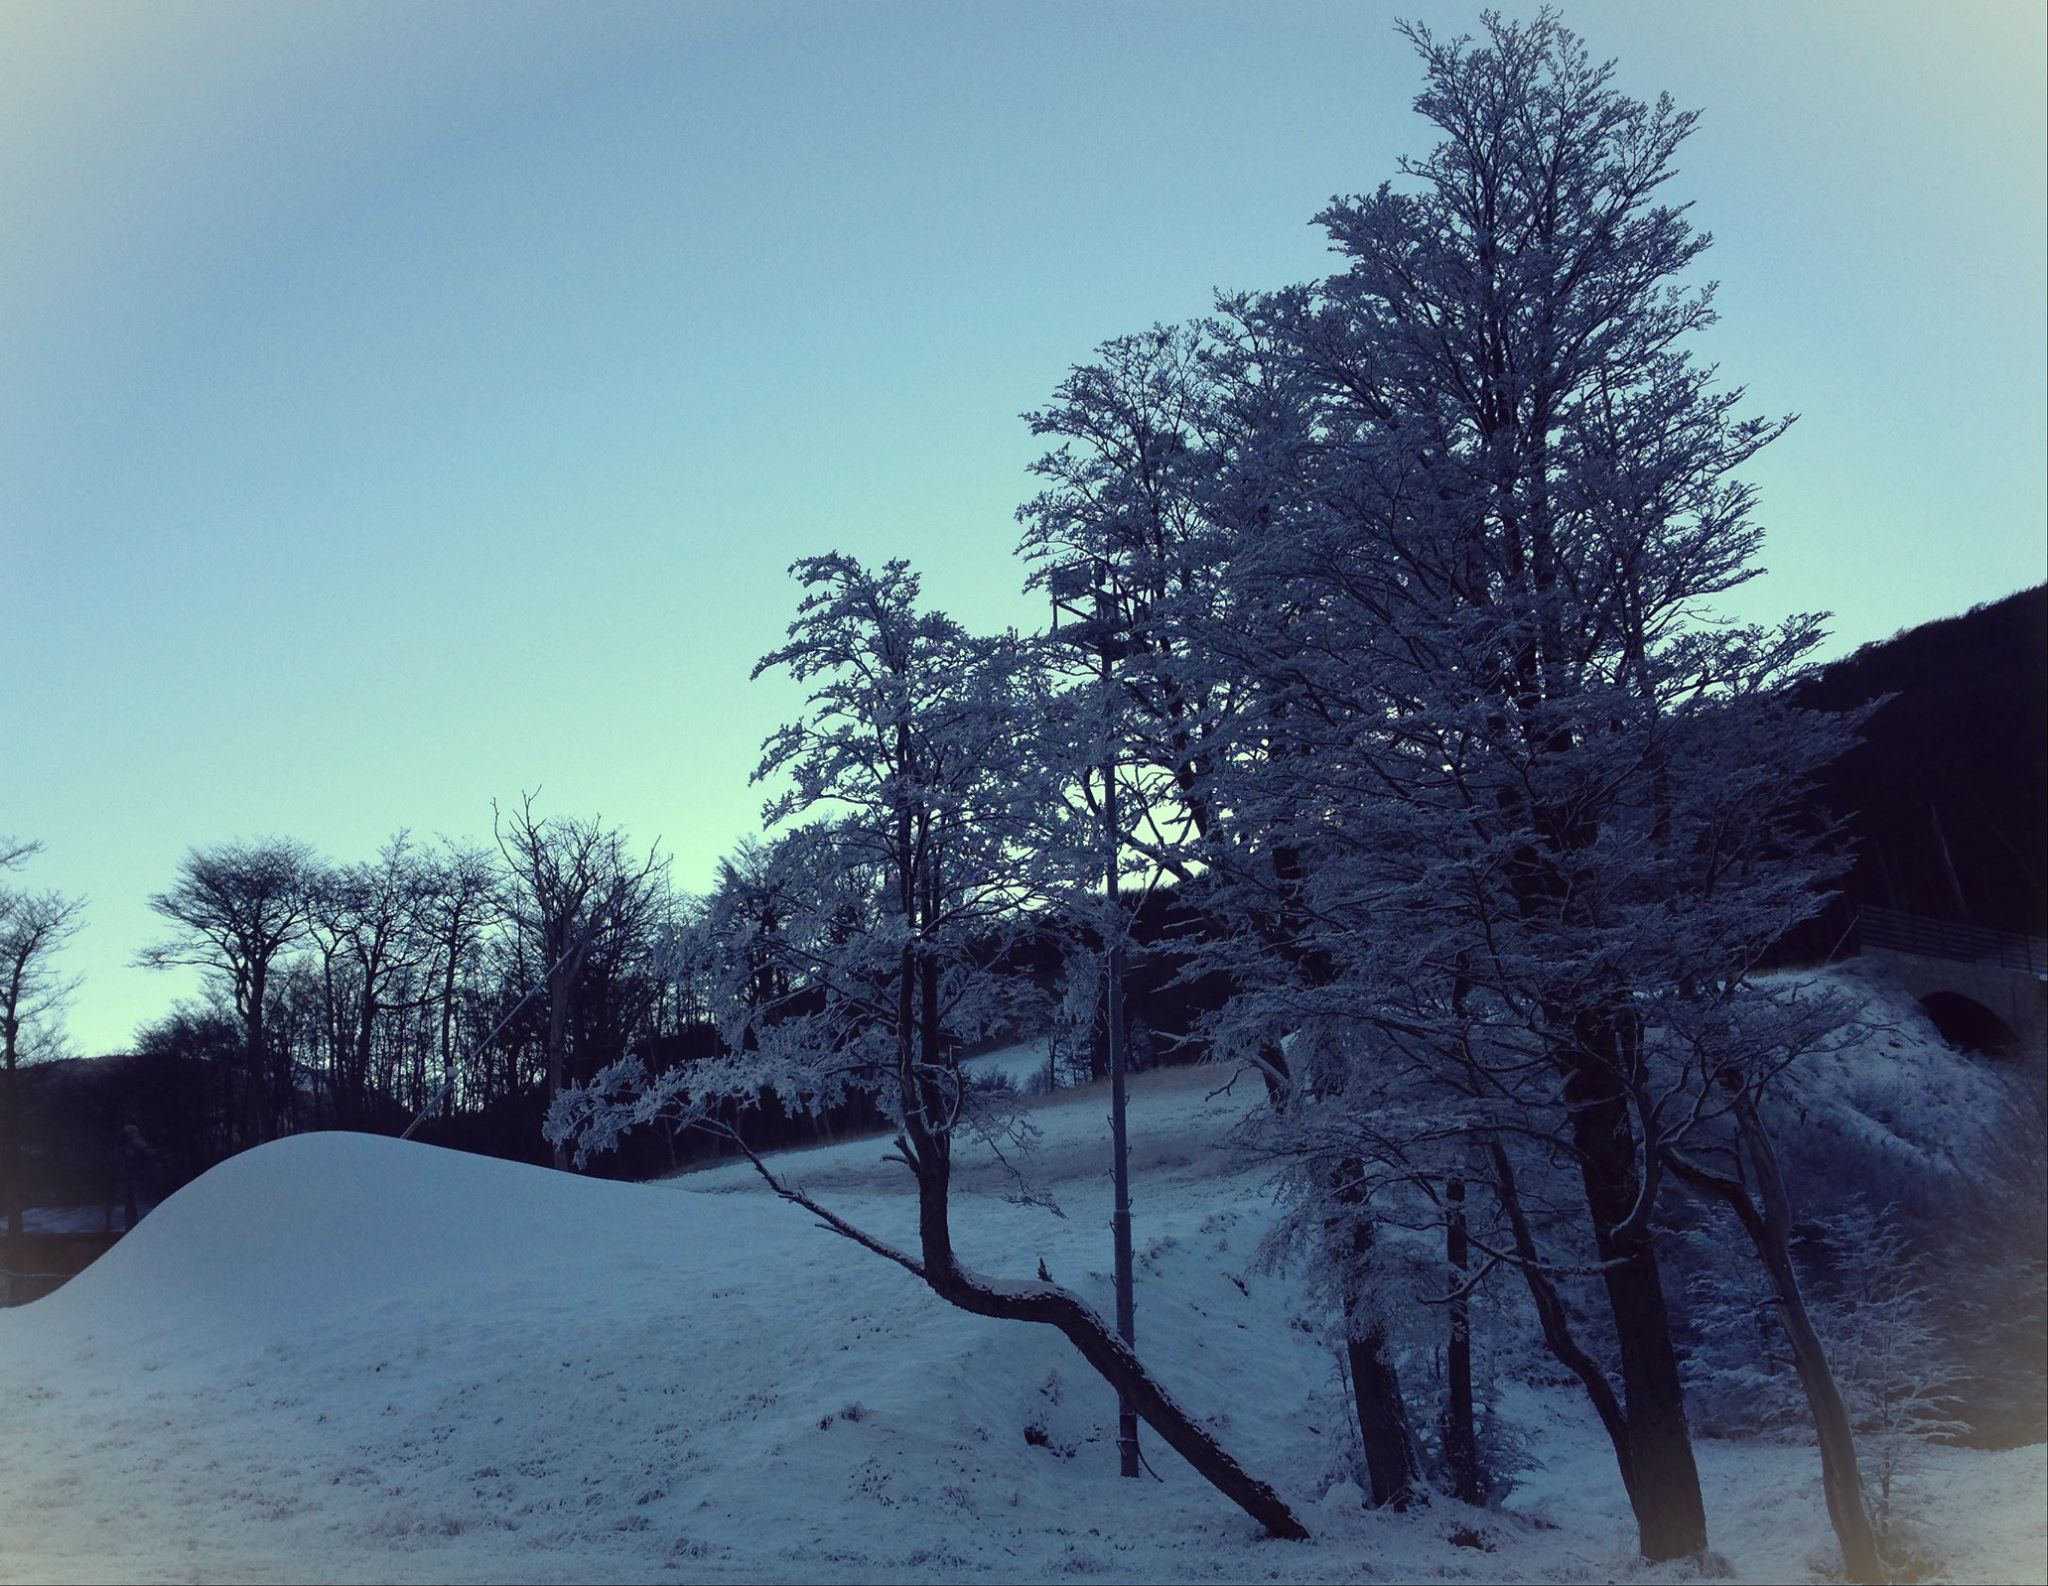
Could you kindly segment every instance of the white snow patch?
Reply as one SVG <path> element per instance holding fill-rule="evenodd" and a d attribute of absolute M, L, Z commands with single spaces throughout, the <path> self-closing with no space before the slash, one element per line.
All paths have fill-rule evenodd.
<path fill-rule="evenodd" d="M 983 1078 L 998 1074 L 1008 1080 L 1019 1094 L 1025 1094 L 1033 1088 L 1044 1090 L 1048 1068 L 1048 1040 L 1043 1036 L 995 1049 L 965 1060 L 962 1066 L 970 1075 Z"/>

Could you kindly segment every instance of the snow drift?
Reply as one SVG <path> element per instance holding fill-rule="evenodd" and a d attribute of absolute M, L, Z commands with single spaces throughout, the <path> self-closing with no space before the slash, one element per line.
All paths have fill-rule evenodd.
<path fill-rule="evenodd" d="M 1628 1570 L 1632 1528 L 1599 1433 L 1574 1397 L 1524 1394 L 1514 1402 L 1543 1457 L 1506 1513 L 1364 1514 L 1340 1479 L 1345 1422 L 1333 1365 L 1295 1284 L 1249 1265 L 1270 1216 L 1256 1175 L 1233 1170 L 1215 1142 L 1247 1099 L 1210 1094 L 1226 1076 L 1185 1070 L 1143 1077 L 1135 1089 L 1140 1344 L 1167 1385 L 1305 1513 L 1316 1541 L 1275 1544 L 1148 1437 L 1160 1481 L 1116 1478 L 1111 1396 L 1055 1334 L 952 1312 L 904 1273 L 820 1230 L 733 1165 L 653 1186 L 597 1182 L 363 1135 L 303 1135 L 238 1156 L 169 1199 L 107 1257 L 52 1297 L 0 1317 L 0 1580 L 45 1579 L 1133 1579 L 1586 1579 Z M 1010 1174 L 992 1159 L 962 1165 L 962 1255 L 990 1273 L 1029 1277 L 1037 1264 L 1105 1304 L 1109 1253 L 1102 1097 L 1085 1091 L 1036 1108 L 1038 1177 L 1067 1215 L 1017 1202 Z M 1810 1450 L 1707 1444 L 1701 1450 L 1716 1546 L 1741 1576 L 1791 1579 L 1824 1554 L 1827 1532 Z M 2042 1575 L 2042 1453 L 1944 1454 L 1963 1576 Z M 909 1237 L 913 1201 L 872 1139 L 784 1157 L 781 1166 L 825 1201 L 886 1237 Z M 1483 1548 L 1450 1545 L 1464 1527 Z"/>

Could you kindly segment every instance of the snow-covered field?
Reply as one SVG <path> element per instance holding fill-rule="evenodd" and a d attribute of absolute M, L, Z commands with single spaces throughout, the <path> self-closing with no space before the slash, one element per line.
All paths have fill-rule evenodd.
<path fill-rule="evenodd" d="M 162 1205 L 113 1252 L 56 1295 L 0 1317 L 0 1580 L 556 1580 L 771 1579 L 1606 1580 L 1643 1575 L 1609 1453 L 1579 1398 L 1528 1394 L 1512 1403 L 1544 1465 L 1526 1474 L 1506 1513 L 1367 1514 L 1334 1475 L 1344 1427 L 1331 1356 L 1316 1340 L 1294 1280 L 1247 1270 L 1270 1215 L 1257 1175 L 1234 1171 L 1214 1143 L 1258 1087 L 1209 1069 L 1142 1075 L 1133 1088 L 1141 1352 L 1251 1469 L 1281 1485 L 1317 1535 L 1309 1544 L 1272 1543 L 1149 1437 L 1158 1480 L 1117 1479 L 1111 1398 L 1058 1336 L 951 1312 L 902 1271 L 824 1232 L 734 1164 L 650 1186 L 594 1182 L 369 1136 L 303 1135 L 234 1158 Z M 1008 1172 L 963 1150 L 958 1234 L 966 1259 L 990 1273 L 1030 1276 L 1038 1263 L 1108 1307 L 1105 1099 L 1084 1091 L 1030 1107 L 1045 1136 L 1032 1169 L 1066 1214 L 1017 1203 Z M 2048 1577 L 2048 1450 L 1932 1451 L 1927 1539 L 1949 1579 L 2006 1580 Z M 1805 1580 L 1830 1551 L 1815 1458 L 1808 1449 L 1704 1443 L 1700 1452 L 1716 1548 L 1737 1579 Z M 908 1188 L 872 1139 L 784 1156 L 782 1168 L 834 1208 L 892 1238 L 911 1237 Z M 1699 1579 L 1689 1563 L 1647 1578 Z"/>

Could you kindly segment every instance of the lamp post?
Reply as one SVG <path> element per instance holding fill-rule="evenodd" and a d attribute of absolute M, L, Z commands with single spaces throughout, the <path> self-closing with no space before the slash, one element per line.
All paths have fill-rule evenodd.
<path fill-rule="evenodd" d="M 1125 968 L 1120 879 L 1121 830 L 1114 744 L 1106 733 L 1100 772 L 1102 779 L 1102 863 L 1107 904 L 1105 998 L 1106 1037 L 1111 1086 L 1114 1275 L 1116 1326 L 1125 1346 L 1134 1348 L 1133 1251 L 1129 1192 L 1123 979 Z M 1069 616 L 1071 642 L 1094 651 L 1099 665 L 1105 727 L 1114 703 L 1114 663 L 1126 647 L 1119 604 L 1109 586 L 1109 566 L 1101 561 L 1083 561 L 1055 567 L 1050 580 L 1056 634 L 1062 614 Z M 1122 1476 L 1136 1478 L 1141 1473 L 1136 1414 L 1128 1398 L 1119 1397 L 1117 1438 Z M 1089 601 L 1089 614 L 1081 616 L 1081 600 Z"/>

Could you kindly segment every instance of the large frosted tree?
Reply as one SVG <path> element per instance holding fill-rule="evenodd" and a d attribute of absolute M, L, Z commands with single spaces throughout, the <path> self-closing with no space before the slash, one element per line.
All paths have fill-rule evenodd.
<path fill-rule="evenodd" d="M 1620 1391 L 1580 1349 L 1652 1560 L 1699 1552 L 1707 1534 L 1653 1231 L 1664 1138 L 1703 1092 L 1660 1081 L 1655 1047 L 1681 1005 L 1732 993 L 1765 948 L 1814 905 L 1828 866 L 1788 814 L 1838 739 L 1781 697 L 1819 633 L 1813 618 L 1765 630 L 1715 621 L 1709 606 L 1757 572 L 1753 491 L 1734 474 L 1784 423 L 1746 417 L 1688 345 L 1713 319 L 1711 287 L 1688 284 L 1707 239 L 1661 193 L 1695 116 L 1626 96 L 1548 12 L 1526 25 L 1490 17 L 1477 43 L 1407 29 L 1427 72 L 1417 106 L 1443 141 L 1374 194 L 1334 202 L 1321 217 L 1343 267 L 1316 287 L 1242 305 L 1258 376 L 1292 388 L 1254 461 L 1270 485 L 1237 554 L 1241 654 L 1269 681 L 1230 805 L 1256 834 L 1266 868 L 1232 859 L 1242 878 L 1287 895 L 1296 939 L 1290 1007 L 1324 1021 L 1323 1077 L 1308 1086 L 1366 1124 L 1320 1142 L 1352 1174 L 1404 1183 L 1450 1223 L 1447 1190 L 1477 1172 L 1513 1211 L 1512 1159 L 1528 1140 L 1572 1166 L 1585 1202 L 1588 1267 L 1604 1291 Z M 1538 1253 L 1503 1238 L 1500 1251 L 1546 1282 Z"/>

